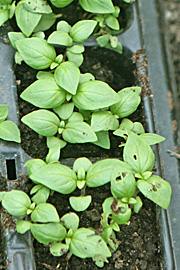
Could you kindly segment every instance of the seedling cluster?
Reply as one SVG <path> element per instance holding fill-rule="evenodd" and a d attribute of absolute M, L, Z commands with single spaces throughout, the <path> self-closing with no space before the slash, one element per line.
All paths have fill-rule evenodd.
<path fill-rule="evenodd" d="M 31 199 L 25 192 L 18 190 L 0 192 L 0 201 L 9 214 L 19 218 L 16 225 L 17 231 L 22 234 L 29 230 L 37 241 L 50 247 L 50 252 L 55 256 L 61 256 L 68 252 L 82 258 L 92 258 L 98 267 L 103 267 L 107 260 L 118 247 L 116 235 L 120 230 L 120 225 L 129 223 L 132 211 L 138 213 L 143 204 L 139 194 L 140 193 L 164 209 L 168 208 L 171 196 L 171 188 L 168 182 L 153 173 L 155 158 L 151 146 L 165 140 L 159 135 L 145 132 L 143 125 L 138 122 L 133 122 L 126 117 L 136 111 L 141 101 L 141 88 L 137 86 L 128 87 L 116 92 L 105 82 L 98 80 L 90 73 L 81 73 L 80 67 L 84 61 L 83 54 L 85 50 L 83 43 L 95 32 L 102 35 L 97 37 L 97 41 L 100 46 L 121 51 L 121 46 L 116 37 L 112 35 L 110 30 L 120 30 L 118 18 L 120 11 L 119 7 L 114 7 L 111 0 L 78 0 L 81 7 L 92 15 L 91 19 L 78 21 L 72 27 L 68 22 L 61 20 L 56 24 L 56 30 L 47 36 L 43 32 L 51 27 L 59 16 L 53 13 L 51 6 L 42 0 L 25 0 L 18 2 L 17 6 L 9 0 L 0 0 L 0 25 L 15 14 L 17 24 L 22 32 L 10 32 L 9 36 L 12 46 L 16 49 L 15 60 L 19 65 L 23 61 L 32 68 L 37 70 L 37 80 L 27 87 L 22 93 L 20 97 L 24 100 L 40 108 L 24 116 L 21 121 L 39 134 L 46 137 L 49 151 L 45 159 L 32 159 L 26 162 L 27 172 L 34 185 L 30 192 Z M 114 136 L 121 136 L 125 142 L 119 146 L 123 148 L 122 160 L 115 159 L 104 159 L 93 164 L 88 158 L 82 157 L 75 160 L 72 168 L 61 164 L 60 159 L 61 149 L 65 147 L 67 143 L 92 143 L 106 149 L 110 149 L 109 131 L 113 132 Z M 78 212 L 86 211 L 94 198 L 88 194 L 88 187 L 93 188 L 102 186 L 109 182 L 112 196 L 106 199 L 102 205 L 102 217 L 100 223 L 101 231 L 98 235 L 93 228 L 79 228 L 79 221 Z M 14 141 L 20 143 L 20 134 L 16 125 L 10 121 L 5 121 L 8 114 L 8 105 L 0 105 L 0 139 Z M 79 190 L 79 196 L 69 196 L 69 205 L 75 210 L 60 217 L 55 207 L 47 201 L 53 190 L 61 194 L 70 194 L 77 189 Z M 51 0 L 51 4 L 58 8 L 62 8 L 70 4 L 74 0 Z M 58 53 L 60 47 L 61 53 Z"/>

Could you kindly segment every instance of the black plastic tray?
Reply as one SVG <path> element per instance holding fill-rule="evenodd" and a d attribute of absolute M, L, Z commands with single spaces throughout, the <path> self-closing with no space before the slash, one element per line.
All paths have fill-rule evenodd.
<path fill-rule="evenodd" d="M 180 248 L 180 235 L 179 231 L 180 217 L 180 191 L 179 172 L 177 159 L 168 155 L 167 150 L 175 151 L 174 132 L 172 129 L 172 122 L 174 116 L 168 102 L 168 92 L 171 92 L 176 104 L 174 110 L 177 123 L 180 123 L 177 115 L 178 107 L 176 93 L 176 87 L 168 47 L 163 18 L 163 9 L 161 0 L 138 0 L 132 6 L 132 19 L 131 23 L 125 31 L 118 37 L 123 46 L 138 56 L 136 61 L 137 69 L 141 73 L 136 77 L 144 87 L 144 83 L 142 77 L 145 79 L 149 78 L 149 83 L 146 79 L 145 87 L 153 94 L 144 98 L 144 107 L 147 125 L 149 132 L 157 132 L 166 138 L 166 141 L 154 148 L 156 159 L 156 166 L 160 175 L 170 182 L 173 191 L 171 203 L 167 211 L 161 210 L 161 220 L 162 236 L 165 258 L 165 266 L 161 269 L 168 270 L 180 270 L 180 258 L 179 254 Z M 18 115 L 16 85 L 13 70 L 13 59 L 14 51 L 10 45 L 6 44 L 7 33 L 11 30 L 8 26 L 0 29 L 0 57 L 1 61 L 0 72 L 0 103 L 9 105 L 9 114 L 8 118 L 18 124 L 19 119 Z M 7 259 L 11 262 L 7 267 L 8 270 L 18 269 L 25 270 L 36 270 L 33 253 L 33 247 L 30 234 L 20 235 L 12 230 L 6 230 L 5 242 L 7 251 Z M 0 170 L 4 179 L 9 179 L 8 184 L 9 189 L 12 189 L 15 181 L 19 180 L 19 175 L 26 173 L 23 165 L 29 157 L 18 144 L 11 143 L 0 140 Z M 89 46 L 96 45 L 94 38 L 92 38 L 84 45 Z M 142 62 L 138 62 L 141 57 Z"/>

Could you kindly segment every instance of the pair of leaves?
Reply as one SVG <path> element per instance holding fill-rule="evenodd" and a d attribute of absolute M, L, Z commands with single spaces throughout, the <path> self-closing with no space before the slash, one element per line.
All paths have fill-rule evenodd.
<path fill-rule="evenodd" d="M 117 102 L 119 98 L 116 92 L 107 84 L 103 82 L 96 80 L 90 81 L 86 81 L 79 84 L 80 76 L 80 72 L 78 68 L 71 62 L 68 61 L 63 63 L 56 69 L 54 77 L 50 74 L 43 74 L 43 78 L 40 79 L 32 84 L 21 94 L 21 98 L 41 108 L 53 108 L 57 107 L 63 103 L 66 97 L 66 90 L 69 94 L 73 94 L 72 100 L 74 105 L 81 110 L 96 110 L 102 108 L 107 107 Z M 90 74 L 83 74 L 83 80 L 85 75 L 88 79 Z M 47 76 L 47 80 L 45 77 Z"/>
<path fill-rule="evenodd" d="M 84 166 L 87 170 L 86 178 L 81 180 L 86 180 L 86 185 L 90 187 L 97 187 L 105 184 L 109 182 L 116 177 L 119 171 L 127 171 L 129 167 L 126 163 L 116 159 L 108 159 L 100 161 L 92 165 L 89 160 L 84 161 L 84 158 L 80 158 L 75 161 L 73 169 L 76 171 L 71 170 L 68 166 L 62 165 L 58 163 L 50 163 L 46 165 L 42 165 L 37 161 L 37 164 L 40 164 L 39 169 L 31 169 L 32 164 L 34 166 L 35 161 L 29 164 L 30 168 L 28 168 L 29 175 L 31 179 L 35 182 L 43 185 L 51 189 L 64 194 L 68 194 L 72 192 L 76 189 L 78 178 L 76 174 L 78 166 Z M 25 166 L 28 166 L 27 162 Z M 82 163 L 82 165 L 77 165 L 80 164 Z M 88 165 L 88 170 L 87 167 L 87 163 Z M 85 166 L 84 164 L 85 161 Z"/>
<path fill-rule="evenodd" d="M 28 0 L 23 0 L 18 3 L 15 11 L 16 21 L 18 26 L 24 34 L 28 37 L 34 32 L 47 30 L 47 29 L 53 25 L 56 19 L 54 13 L 53 15 L 51 7 L 47 4 L 47 2 L 43 0 L 34 1 L 36 0 L 26 1 Z M 47 21 L 45 23 L 45 20 L 49 20 Z"/>
<path fill-rule="evenodd" d="M 97 22 L 93 20 L 81 20 L 71 27 L 67 22 L 63 21 L 61 21 L 57 26 L 57 31 L 55 31 L 50 35 L 48 39 L 48 43 L 52 44 L 56 44 L 70 47 L 71 46 L 73 45 L 73 42 L 80 43 L 84 42 L 92 33 L 93 32 L 95 27 L 96 27 Z M 58 25 L 60 24 L 61 22 L 61 25 Z M 63 22 L 63 27 L 62 25 Z M 66 23 L 66 27 L 65 25 Z"/>
<path fill-rule="evenodd" d="M 52 112 L 45 110 L 39 110 L 30 113 L 22 118 L 22 122 L 24 123 L 39 134 L 46 137 L 50 136 L 50 137 L 55 135 L 60 127 L 60 123 L 61 123 L 58 117 Z M 94 141 L 98 140 L 95 134 L 91 128 L 87 123 L 83 122 L 83 118 L 81 121 L 74 119 L 69 119 L 69 121 L 62 130 L 62 136 L 65 141 L 72 143 L 81 143 Z"/>
<path fill-rule="evenodd" d="M 8 141 L 13 141 L 19 143 L 21 142 L 20 133 L 19 129 L 18 128 L 14 122 L 7 120 L 6 119 L 8 115 L 9 112 L 8 107 L 7 105 L 0 105 L 0 139 L 2 139 Z"/>
<path fill-rule="evenodd" d="M 130 120 L 126 118 L 124 118 L 121 123 L 118 129 L 113 132 L 114 135 L 119 136 L 127 140 L 128 136 L 131 132 L 133 132 L 139 135 L 139 137 L 143 138 L 149 145 L 153 145 L 164 141 L 165 139 L 165 138 L 157 134 L 149 133 L 145 133 L 145 131 L 143 125 L 139 122 L 134 122 L 134 123 Z"/>

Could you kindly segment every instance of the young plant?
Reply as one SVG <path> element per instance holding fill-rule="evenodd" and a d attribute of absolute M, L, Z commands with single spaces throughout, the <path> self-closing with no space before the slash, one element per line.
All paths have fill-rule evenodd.
<path fill-rule="evenodd" d="M 79 228 L 79 217 L 73 212 L 65 214 L 60 220 L 60 218 L 55 207 L 51 204 L 47 203 L 41 203 L 37 205 L 34 202 L 32 203 L 28 195 L 22 191 L 16 190 L 5 192 L 0 192 L 0 200 L 3 206 L 7 211 L 12 216 L 24 218 L 26 215 L 30 215 L 30 221 L 24 220 L 22 219 L 17 221 L 16 225 L 16 229 L 18 233 L 23 234 L 29 230 L 30 230 L 34 238 L 39 242 L 45 245 L 50 245 L 50 250 L 53 256 L 61 256 L 69 251 L 76 256 L 82 258 L 91 258 L 95 261 L 97 266 L 103 267 L 104 262 L 108 262 L 106 258 L 111 256 L 111 253 L 105 242 L 101 236 L 95 234 L 93 230 L 89 228 Z"/>
<path fill-rule="evenodd" d="M 53 136 L 57 134 L 56 140 L 60 155 L 60 149 L 66 145 L 66 142 L 77 143 L 91 142 L 109 150 L 110 144 L 108 130 L 116 130 L 119 126 L 119 118 L 129 115 L 136 110 L 141 100 L 140 96 L 141 88 L 137 87 L 125 88 L 117 93 L 108 85 L 105 82 L 97 81 L 91 73 L 81 74 L 79 67 L 83 61 L 82 54 L 84 47 L 83 45 L 73 45 L 73 41 L 81 43 L 92 33 L 96 25 L 95 21 L 90 20 L 88 21 L 81 21 L 77 23 L 72 27 L 66 21 L 60 21 L 57 25 L 57 30 L 50 35 L 47 41 L 40 38 L 26 38 L 13 33 L 8 34 L 14 47 L 18 49 L 18 53 L 24 60 L 27 64 L 36 69 L 44 69 L 49 67 L 53 70 L 50 72 L 38 72 L 36 81 L 32 84 L 21 94 L 21 98 L 29 102 L 38 107 L 45 109 L 53 109 L 55 113 L 44 110 L 35 111 L 23 117 L 22 121 L 31 128 L 41 135 L 52 138 L 47 140 L 47 144 L 51 156 L 53 144 Z M 54 47 L 50 44 L 57 44 L 66 47 L 65 53 L 57 56 Z M 74 112 L 76 106 L 79 112 Z M 38 49 L 34 50 L 38 45 Z M 27 53 L 27 46 L 29 49 Z M 108 110 L 110 105 L 110 112 Z"/>
<path fill-rule="evenodd" d="M 19 129 L 18 128 L 15 123 L 9 120 L 6 120 L 7 117 L 9 112 L 8 107 L 7 105 L 0 105 L 0 139 L 2 139 L 8 141 L 13 141 L 19 143 L 21 142 L 20 133 Z"/>
<path fill-rule="evenodd" d="M 41 196 L 44 198 L 44 190 L 41 188 L 45 187 L 63 194 L 69 194 L 73 192 L 77 187 L 81 190 L 81 194 L 79 197 L 71 196 L 69 200 L 71 205 L 74 210 L 79 211 L 83 211 L 87 209 L 92 201 L 92 197 L 89 195 L 85 195 L 85 191 L 86 187 L 98 187 L 110 182 L 120 169 L 125 171 L 130 167 L 125 163 L 117 159 L 107 159 L 99 161 L 94 164 L 92 164 L 90 160 L 86 158 L 79 158 L 75 160 L 73 165 L 73 169 L 71 169 L 67 166 L 63 165 L 58 162 L 49 163 L 47 164 L 43 161 L 38 159 L 34 159 L 27 162 L 25 165 L 28 169 L 27 171 L 30 178 L 37 186 L 31 190 L 31 194 L 38 192 L 38 194 L 43 193 Z M 34 197 L 32 199 L 34 202 Z"/>

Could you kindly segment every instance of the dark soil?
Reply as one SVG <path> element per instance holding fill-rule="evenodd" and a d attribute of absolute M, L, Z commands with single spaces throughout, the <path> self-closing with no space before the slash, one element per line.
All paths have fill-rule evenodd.
<path fill-rule="evenodd" d="M 123 88 L 134 85 L 136 84 L 134 75 L 135 67 L 131 59 L 132 55 L 128 50 L 124 49 L 124 53 L 121 55 L 115 52 L 100 48 L 87 48 L 84 57 L 85 59 L 83 64 L 80 68 L 82 73 L 89 72 L 93 74 L 97 80 L 103 81 L 109 84 L 114 90 L 118 91 Z M 61 158 L 78 157 L 82 156 L 93 157 L 118 157 L 122 156 L 122 149 L 118 147 L 122 141 L 121 137 L 113 136 L 111 131 L 110 133 L 111 149 L 109 150 L 104 149 L 89 143 L 83 144 L 69 144 L 61 151 Z M 42 158 L 44 159 L 47 153 L 46 141 L 44 137 L 40 136 L 22 123 L 20 125 L 22 141 L 22 147 L 32 158 Z M 35 80 L 37 71 L 30 68 L 23 62 L 22 66 L 16 65 L 15 70 L 18 91 L 18 95 Z M 21 117 L 34 110 L 39 109 L 19 98 L 19 107 L 20 117 Z M 129 117 L 134 121 L 140 121 L 144 124 L 144 117 L 142 113 L 142 104 L 136 112 Z M 71 150 L 73 145 L 73 151 Z"/>

